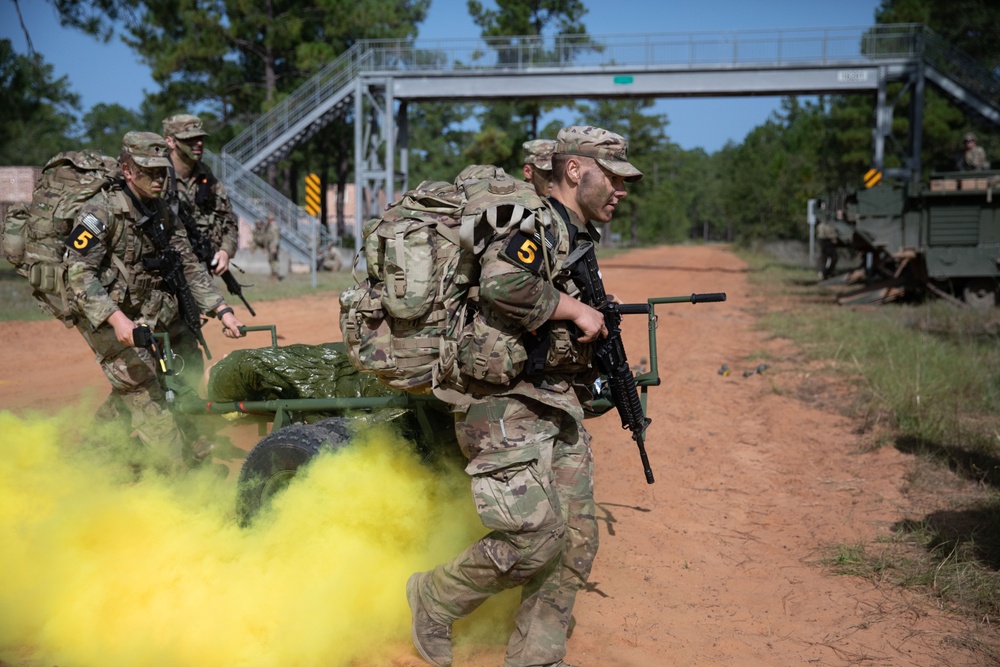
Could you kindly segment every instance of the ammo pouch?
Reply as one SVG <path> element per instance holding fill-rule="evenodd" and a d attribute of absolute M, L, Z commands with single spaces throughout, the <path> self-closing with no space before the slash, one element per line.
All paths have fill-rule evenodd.
<path fill-rule="evenodd" d="M 550 321 L 549 344 L 544 368 L 551 370 L 557 370 L 561 373 L 573 373 L 590 368 L 595 346 L 591 343 L 581 344 L 576 339 L 581 335 L 578 329 L 568 321 Z"/>
<path fill-rule="evenodd" d="M 519 334 L 508 333 L 489 325 L 481 312 L 476 314 L 471 323 L 464 331 L 458 346 L 458 359 L 461 372 L 467 377 L 493 385 L 507 385 L 523 371 L 527 356 L 527 352 Z"/>
<path fill-rule="evenodd" d="M 64 266 L 57 264 L 37 263 L 28 266 L 28 280 L 32 287 L 39 291 L 52 295 L 65 296 L 65 283 L 66 271 Z"/>
<path fill-rule="evenodd" d="M 27 276 L 29 283 L 34 289 L 33 295 L 42 310 L 62 321 L 66 327 L 71 328 L 75 322 L 75 318 L 71 304 L 73 303 L 66 289 L 66 270 L 64 266 L 57 264 L 37 263 L 27 266 Z"/>

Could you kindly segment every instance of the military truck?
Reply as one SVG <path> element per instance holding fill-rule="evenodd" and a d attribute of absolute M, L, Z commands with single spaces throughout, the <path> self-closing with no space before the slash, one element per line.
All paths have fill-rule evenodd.
<path fill-rule="evenodd" d="M 827 220 L 819 222 L 826 247 L 847 248 L 858 253 L 861 260 L 856 270 L 825 280 L 826 285 L 846 284 L 850 288 L 838 295 L 838 301 L 843 304 L 884 302 L 903 299 L 919 299 L 932 294 L 982 308 L 996 306 L 1000 290 L 1000 170 L 991 171 L 934 173 L 927 183 L 885 183 L 849 194 L 843 207 L 828 207 Z M 821 250 L 821 266 L 829 266 L 830 258 Z"/>

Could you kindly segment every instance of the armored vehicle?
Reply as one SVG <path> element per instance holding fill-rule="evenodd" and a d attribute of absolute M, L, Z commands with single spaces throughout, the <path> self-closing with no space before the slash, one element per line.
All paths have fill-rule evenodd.
<path fill-rule="evenodd" d="M 847 197 L 841 220 L 828 221 L 827 247 L 846 247 L 859 253 L 863 259 L 857 271 L 827 280 L 827 284 L 847 284 L 852 288 L 837 297 L 840 303 L 871 303 L 923 297 L 930 293 L 946 298 L 958 299 L 977 307 L 995 306 L 1000 292 L 1000 171 L 936 172 L 927 183 L 888 183 L 855 192 Z M 821 253 L 821 266 L 829 265 L 829 258 Z"/>

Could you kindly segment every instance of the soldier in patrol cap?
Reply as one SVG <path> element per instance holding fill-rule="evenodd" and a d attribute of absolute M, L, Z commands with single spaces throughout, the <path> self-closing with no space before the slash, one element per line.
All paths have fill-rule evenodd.
<path fill-rule="evenodd" d="M 510 371 L 514 378 L 504 383 L 469 380 L 465 403 L 454 406 L 457 441 L 466 457 L 476 509 L 488 533 L 450 561 L 410 577 L 405 588 L 412 615 L 412 638 L 419 653 L 428 663 L 441 667 L 452 665 L 451 636 L 453 622 L 469 614 L 490 596 L 509 588 L 523 585 L 521 602 L 505 654 L 504 667 L 573 667 L 565 662 L 567 633 L 577 593 L 587 582 L 598 545 L 591 438 L 583 423 L 584 407 L 593 397 L 590 390 L 599 374 L 593 364 L 594 342 L 609 335 L 590 286 L 567 270 L 557 270 L 570 255 L 591 253 L 600 235 L 595 224 L 609 223 L 619 201 L 626 196 L 625 184 L 643 176 L 628 160 L 626 139 L 597 127 L 575 126 L 560 130 L 552 159 L 551 224 L 528 231 L 517 226 L 491 240 L 482 255 L 479 300 L 483 331 L 466 344 L 483 344 L 477 354 Z"/>
<path fill-rule="evenodd" d="M 124 406 L 131 417 L 131 433 L 147 447 L 150 463 L 160 470 L 177 471 L 200 463 L 211 449 L 204 442 L 189 442 L 165 402 L 165 394 L 157 374 L 157 363 L 148 349 L 134 346 L 134 331 L 139 324 L 156 330 L 175 318 L 179 299 L 165 287 L 163 261 L 154 269 L 146 268 L 172 253 L 179 259 L 185 281 L 200 312 L 217 316 L 222 321 L 226 337 L 239 338 L 241 323 L 215 287 L 203 265 L 195 257 L 183 227 L 176 223 L 162 196 L 166 186 L 169 163 L 167 143 L 156 133 L 130 132 L 124 136 L 119 162 L 124 180 L 97 193 L 79 209 L 75 224 L 66 241 L 67 290 L 76 310 L 76 327 L 87 342 L 113 388 L 108 405 Z"/>
<path fill-rule="evenodd" d="M 963 170 L 980 171 L 990 169 L 990 162 L 987 160 L 985 151 L 983 147 L 977 145 L 977 138 L 975 134 L 970 132 L 964 136 L 964 150 L 961 167 Z"/>
<path fill-rule="evenodd" d="M 172 210 L 184 226 L 195 253 L 213 275 L 221 275 L 230 269 L 230 261 L 238 249 L 238 220 L 233 211 L 225 189 L 202 159 L 205 139 L 208 135 L 200 118 L 190 114 L 178 114 L 162 120 L 165 141 L 169 149 L 169 166 L 166 198 Z M 173 350 L 183 361 L 182 375 L 192 384 L 197 385 L 203 375 L 204 361 L 198 343 L 182 321 L 171 322 L 168 329 Z"/>
<path fill-rule="evenodd" d="M 542 197 L 547 197 L 550 193 L 552 182 L 552 157 L 556 144 L 555 140 L 537 139 L 523 143 L 524 159 L 523 171 L 525 180 L 531 183 L 535 188 L 537 194 Z"/>

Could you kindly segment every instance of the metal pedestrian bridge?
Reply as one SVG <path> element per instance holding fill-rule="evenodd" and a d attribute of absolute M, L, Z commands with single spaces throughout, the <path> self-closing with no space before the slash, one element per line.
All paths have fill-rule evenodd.
<path fill-rule="evenodd" d="M 896 103 L 888 98 L 888 84 L 902 81 L 911 101 L 907 108 L 911 128 L 921 128 L 925 85 L 934 85 L 960 106 L 1000 126 L 1000 78 L 919 23 L 874 26 L 607 36 L 535 36 L 427 41 L 361 40 L 228 143 L 219 155 L 205 155 L 243 216 L 258 220 L 270 212 L 280 223 L 283 246 L 299 259 L 315 261 L 315 247 L 326 245 L 325 227 L 256 176 L 336 118 L 354 121 L 356 229 L 409 184 L 407 103 L 424 101 L 566 99 L 769 96 L 866 93 L 876 95 L 872 166 L 882 171 Z M 910 132 L 903 167 L 885 175 L 915 180 L 920 172 L 921 132 Z"/>

